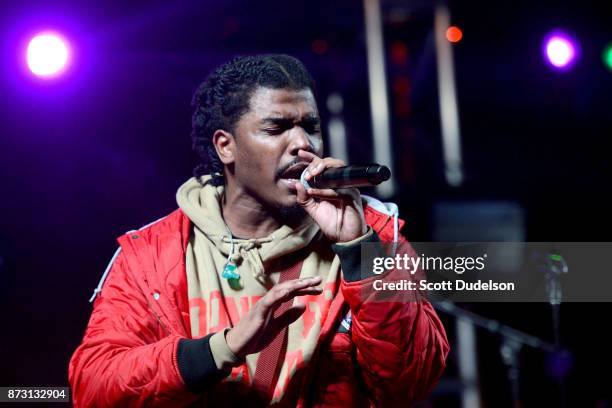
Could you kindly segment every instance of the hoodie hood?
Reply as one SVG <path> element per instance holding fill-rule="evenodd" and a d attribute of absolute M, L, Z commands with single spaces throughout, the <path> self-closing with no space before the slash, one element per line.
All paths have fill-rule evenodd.
<path fill-rule="evenodd" d="M 267 262 L 298 250 L 308 245 L 321 230 L 311 217 L 306 216 L 303 222 L 295 228 L 284 225 L 279 228 L 266 237 L 250 239 L 241 239 L 233 237 L 223 218 L 221 203 L 224 187 L 220 186 L 216 187 L 207 182 L 212 178 L 207 174 L 199 179 L 191 178 L 180 187 L 177 192 L 177 202 L 180 208 L 193 223 L 215 246 L 222 253 L 238 265 L 247 260 L 251 265 L 254 275 L 258 277 L 265 273 L 265 266 Z"/>

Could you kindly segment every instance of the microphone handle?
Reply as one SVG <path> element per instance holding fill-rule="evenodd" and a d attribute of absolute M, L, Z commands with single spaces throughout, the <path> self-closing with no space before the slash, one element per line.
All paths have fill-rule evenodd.
<path fill-rule="evenodd" d="M 388 167 L 374 164 L 363 166 L 348 166 L 337 168 L 331 168 L 327 169 L 320 175 L 314 176 L 309 184 L 315 188 L 339 188 L 364 187 L 377 185 L 390 178 L 390 171 Z"/>

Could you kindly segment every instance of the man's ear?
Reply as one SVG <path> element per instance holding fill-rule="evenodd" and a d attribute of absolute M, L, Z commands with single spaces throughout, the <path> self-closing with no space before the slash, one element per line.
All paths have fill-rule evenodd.
<path fill-rule="evenodd" d="M 220 159 L 223 164 L 228 165 L 234 162 L 235 158 L 235 140 L 233 135 L 225 130 L 217 129 L 213 135 L 212 142 Z"/>

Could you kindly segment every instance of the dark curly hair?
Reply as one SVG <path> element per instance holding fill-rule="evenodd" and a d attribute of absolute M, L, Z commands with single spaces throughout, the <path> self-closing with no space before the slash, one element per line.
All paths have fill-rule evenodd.
<path fill-rule="evenodd" d="M 192 131 L 191 135 L 193 149 L 201 160 L 194 170 L 194 176 L 199 177 L 206 174 L 212 174 L 210 183 L 216 186 L 224 184 L 223 165 L 218 156 L 212 142 L 213 133 L 219 129 L 234 133 L 236 124 L 242 115 L 248 112 L 250 99 L 257 87 L 280 89 L 302 90 L 308 88 L 314 92 L 314 82 L 310 74 L 299 60 L 288 55 L 278 54 L 267 54 L 252 56 L 239 56 L 222 65 L 209 75 L 196 91 L 193 97 L 192 106 L 195 110 L 192 119 Z"/>

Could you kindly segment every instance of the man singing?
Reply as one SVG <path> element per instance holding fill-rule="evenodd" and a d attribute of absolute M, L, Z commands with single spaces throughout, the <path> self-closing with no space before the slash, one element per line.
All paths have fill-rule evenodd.
<path fill-rule="evenodd" d="M 306 168 L 308 181 L 328 168 L 345 166 L 341 160 L 324 157 L 319 115 L 313 92 L 313 80 L 301 62 L 285 54 L 235 58 L 211 73 L 193 96 L 193 146 L 201 161 L 194 175 L 177 190 L 178 210 L 154 223 L 118 238 L 120 246 L 94 294 L 94 308 L 82 342 L 70 360 L 69 375 L 75 407 L 160 406 L 234 406 L 367 407 L 408 406 L 427 395 L 442 373 L 449 348 L 443 327 L 428 301 L 372 300 L 372 280 L 392 277 L 398 270 L 375 276 L 361 269 L 361 243 L 393 242 L 399 251 L 413 251 L 398 231 L 404 223 L 397 218 L 397 207 L 360 194 L 357 189 L 306 189 L 299 179 Z"/>

